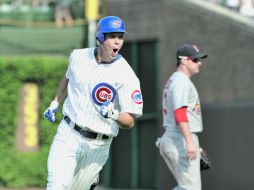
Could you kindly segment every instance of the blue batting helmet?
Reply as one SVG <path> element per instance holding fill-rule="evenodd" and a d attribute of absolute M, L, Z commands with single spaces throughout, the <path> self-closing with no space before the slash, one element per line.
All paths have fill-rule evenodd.
<path fill-rule="evenodd" d="M 128 33 L 125 30 L 125 26 L 124 22 L 121 18 L 114 16 L 108 16 L 104 17 L 98 22 L 97 27 L 97 32 L 96 36 L 97 40 L 101 43 L 103 43 L 104 39 L 104 34 L 106 33 L 110 33 L 117 32 Z"/>

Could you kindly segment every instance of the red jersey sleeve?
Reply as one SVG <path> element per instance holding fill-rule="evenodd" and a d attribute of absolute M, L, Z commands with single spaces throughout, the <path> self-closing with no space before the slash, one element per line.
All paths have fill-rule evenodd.
<path fill-rule="evenodd" d="M 179 124 L 181 122 L 188 122 L 187 113 L 187 107 L 182 107 L 180 108 L 175 110 L 174 114 L 176 123 Z"/>

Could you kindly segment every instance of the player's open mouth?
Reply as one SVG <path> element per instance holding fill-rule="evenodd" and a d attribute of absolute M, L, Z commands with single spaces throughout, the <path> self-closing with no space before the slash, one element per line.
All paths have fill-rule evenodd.
<path fill-rule="evenodd" d="M 118 53 L 118 49 L 114 48 L 111 54 L 112 57 L 116 57 L 117 53 Z"/>

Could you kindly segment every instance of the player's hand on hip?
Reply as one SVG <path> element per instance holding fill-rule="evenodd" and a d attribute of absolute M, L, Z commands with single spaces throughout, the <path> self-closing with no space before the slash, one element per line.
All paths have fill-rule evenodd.
<path fill-rule="evenodd" d="M 57 101 L 53 100 L 50 105 L 46 110 L 44 113 L 44 117 L 51 122 L 55 122 L 56 120 L 56 113 L 58 109 L 59 103 Z"/>
<path fill-rule="evenodd" d="M 100 110 L 99 111 L 102 116 L 106 118 L 110 118 L 116 120 L 117 120 L 117 119 L 119 115 L 119 114 L 118 110 L 114 108 L 114 104 L 111 102 L 107 100 L 107 101 L 104 102 L 100 108 Z"/>
<path fill-rule="evenodd" d="M 197 150 L 194 144 L 195 143 L 187 143 L 186 147 L 187 155 L 188 156 L 190 160 L 195 160 L 197 156 Z"/>

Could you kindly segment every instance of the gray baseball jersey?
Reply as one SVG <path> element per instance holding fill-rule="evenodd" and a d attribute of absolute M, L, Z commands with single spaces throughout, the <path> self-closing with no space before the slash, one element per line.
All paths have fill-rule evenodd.
<path fill-rule="evenodd" d="M 163 125 L 167 130 L 171 131 L 180 132 L 180 130 L 175 121 L 174 112 L 177 109 L 186 106 L 187 108 L 187 115 L 189 122 L 190 132 L 201 132 L 203 129 L 201 110 L 200 102 L 198 94 L 196 89 L 189 77 L 184 74 L 180 72 L 175 72 L 168 80 L 164 88 L 163 95 Z"/>
<path fill-rule="evenodd" d="M 199 149 L 199 140 L 196 132 L 201 132 L 203 128 L 201 112 L 199 99 L 197 91 L 194 85 L 191 81 L 188 76 L 183 73 L 179 72 L 174 72 L 168 80 L 164 88 L 163 95 L 163 125 L 166 129 L 165 133 L 157 140 L 156 144 L 160 151 L 160 153 L 164 159 L 167 165 L 176 179 L 178 184 L 174 189 L 184 189 L 201 190 L 200 160 L 200 155 L 198 152 L 195 160 L 190 160 L 186 155 L 186 143 L 180 130 L 176 123 L 174 113 L 176 109 L 183 107 L 187 107 L 187 114 L 189 127 L 193 141 L 198 151 Z"/>

